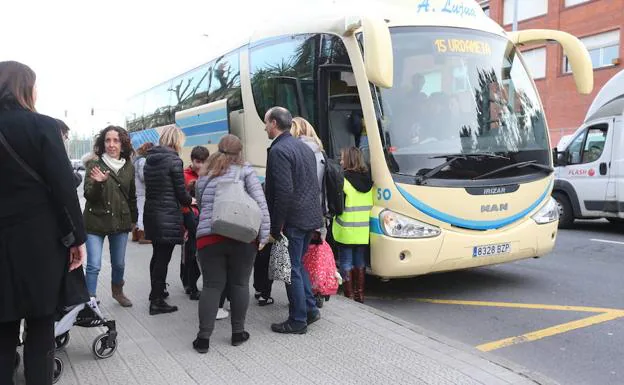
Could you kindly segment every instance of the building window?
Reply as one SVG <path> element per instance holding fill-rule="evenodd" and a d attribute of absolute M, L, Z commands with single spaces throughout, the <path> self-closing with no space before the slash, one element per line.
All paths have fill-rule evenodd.
<path fill-rule="evenodd" d="M 546 47 L 539 48 L 525 51 L 524 50 L 521 54 L 524 60 L 525 64 L 531 75 L 533 79 L 541 79 L 546 77 Z"/>
<path fill-rule="evenodd" d="M 591 1 L 589 0 L 565 0 L 565 7 L 569 7 L 584 3 Z"/>
<path fill-rule="evenodd" d="M 548 12 L 548 0 L 508 0 L 504 0 L 504 24 L 512 24 L 514 17 L 514 2 L 518 1 L 518 21 L 520 21 L 539 16 L 544 15 Z"/>
<path fill-rule="evenodd" d="M 589 52 L 593 67 L 594 68 L 599 68 L 608 67 L 614 65 L 614 61 L 619 58 L 620 30 L 608 32 L 580 39 L 585 45 Z M 572 70 L 568 58 L 564 55 L 563 68 L 565 73 L 570 73 Z"/>
<path fill-rule="evenodd" d="M 489 0 L 485 0 L 483 1 L 479 1 L 479 4 L 481 7 L 486 16 L 490 17 L 490 2 Z"/>

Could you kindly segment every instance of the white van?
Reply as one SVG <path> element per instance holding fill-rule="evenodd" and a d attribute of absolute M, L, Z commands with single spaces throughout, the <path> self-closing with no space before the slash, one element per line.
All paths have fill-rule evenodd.
<path fill-rule="evenodd" d="M 554 188 L 552 194 L 558 204 L 560 215 L 559 228 L 570 227 L 576 218 L 596 219 L 605 218 L 614 223 L 624 223 L 624 71 L 621 71 L 605 84 L 594 100 L 587 113 L 584 123 L 572 136 L 564 148 L 555 148 L 553 156 L 556 167 Z"/>

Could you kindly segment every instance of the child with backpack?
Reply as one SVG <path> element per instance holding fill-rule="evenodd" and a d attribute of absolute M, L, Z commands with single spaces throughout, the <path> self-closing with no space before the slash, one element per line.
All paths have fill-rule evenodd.
<path fill-rule="evenodd" d="M 369 170 L 364 160 L 361 150 L 356 147 L 351 147 L 341 150 L 341 165 L 344 170 L 344 182 L 343 186 L 344 198 L 344 210 L 333 218 L 332 235 L 339 248 L 340 269 L 343 280 L 344 293 L 346 297 L 351 298 L 358 302 L 362 303 L 364 298 L 365 260 L 369 245 L 369 218 L 373 203 L 373 195 L 372 191 L 373 183 Z"/>

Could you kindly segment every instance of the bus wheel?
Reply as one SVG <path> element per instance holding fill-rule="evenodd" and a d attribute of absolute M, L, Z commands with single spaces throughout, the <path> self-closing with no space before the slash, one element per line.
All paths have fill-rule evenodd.
<path fill-rule="evenodd" d="M 559 212 L 559 223 L 558 227 L 563 229 L 570 228 L 573 224 L 574 220 L 574 216 L 571 205 L 570 201 L 566 195 L 555 191 L 552 195 L 556 202 Z"/>

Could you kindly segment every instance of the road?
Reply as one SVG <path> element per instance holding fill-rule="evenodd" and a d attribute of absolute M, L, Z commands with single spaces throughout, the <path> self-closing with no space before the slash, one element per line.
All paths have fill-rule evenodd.
<path fill-rule="evenodd" d="M 500 356 L 566 384 L 576 385 L 595 384 L 624 384 L 624 236 L 624 232 L 605 221 L 577 222 L 574 230 L 560 230 L 555 251 L 545 258 L 527 260 L 509 264 L 402 280 L 395 280 L 385 283 L 371 278 L 367 284 L 367 304 L 438 333 Z"/>

